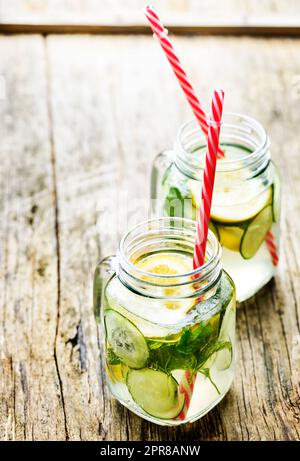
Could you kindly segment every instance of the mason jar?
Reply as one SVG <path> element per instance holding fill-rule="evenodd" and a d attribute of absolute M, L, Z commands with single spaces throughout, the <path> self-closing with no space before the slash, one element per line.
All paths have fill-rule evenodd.
<path fill-rule="evenodd" d="M 210 227 L 222 245 L 222 258 L 223 266 L 235 282 L 238 301 L 244 301 L 258 291 L 274 276 L 279 260 L 280 182 L 278 170 L 271 158 L 269 139 L 265 130 L 257 121 L 249 117 L 233 113 L 225 113 L 222 120 L 220 136 L 220 145 L 224 155 L 217 163 L 211 214 Z M 183 125 L 178 134 L 173 150 L 165 151 L 157 156 L 153 165 L 151 183 L 151 201 L 153 215 L 175 216 L 196 219 L 200 204 L 202 183 L 206 149 L 206 140 L 196 121 L 190 121 Z"/>
<path fill-rule="evenodd" d="M 231 386 L 234 369 L 235 345 L 235 289 L 233 281 L 221 267 L 221 247 L 211 230 L 208 235 L 205 265 L 194 271 L 192 264 L 196 222 L 179 218 L 160 218 L 143 223 L 130 230 L 121 240 L 117 255 L 104 259 L 96 268 L 94 282 L 94 306 L 96 319 L 99 326 L 106 366 L 107 381 L 112 395 L 126 407 L 141 417 L 157 424 L 173 426 L 197 420 L 221 401 Z"/>

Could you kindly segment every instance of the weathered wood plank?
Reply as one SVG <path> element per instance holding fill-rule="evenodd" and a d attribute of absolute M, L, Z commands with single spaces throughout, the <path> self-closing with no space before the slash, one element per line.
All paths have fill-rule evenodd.
<path fill-rule="evenodd" d="M 41 37 L 28 37 L 0 38 L 1 59 L 0 70 L 3 89 L 0 104 L 1 132 L 0 165 L 0 207 L 1 211 L 0 234 L 1 250 L 0 254 L 1 288 L 0 333 L 0 439 L 65 439 L 64 418 L 59 378 L 56 365 L 55 343 L 57 319 L 57 268 L 53 177 L 47 101 L 45 47 Z"/>
<path fill-rule="evenodd" d="M 57 439 L 176 440 L 299 439 L 300 398 L 299 255 L 299 172 L 297 129 L 299 122 L 299 41 L 212 39 L 176 39 L 177 47 L 182 54 L 205 106 L 208 107 L 210 90 L 217 85 L 226 89 L 226 108 L 249 113 L 261 120 L 271 134 L 273 155 L 282 168 L 286 192 L 283 238 L 283 255 L 279 273 L 274 282 L 242 307 L 238 313 L 238 359 L 235 383 L 225 401 L 199 422 L 176 430 L 156 427 L 134 416 L 110 398 L 101 374 L 98 343 L 91 305 L 91 289 L 92 273 L 97 259 L 114 251 L 120 235 L 126 227 L 125 215 L 129 215 L 128 225 L 146 217 L 150 161 L 158 151 L 169 146 L 178 126 L 190 113 L 158 46 L 147 38 L 93 37 L 50 37 L 45 45 L 40 37 L 1 37 L 0 42 L 1 55 L 0 72 L 6 84 L 6 99 L 0 101 L 1 121 L 1 268 L 0 353 L 1 367 L 0 439 Z M 116 221 L 117 212 L 123 211 L 121 222 Z M 47 110 L 47 85 L 49 89 L 49 114 Z"/>
<path fill-rule="evenodd" d="M 148 197 L 148 182 L 151 160 L 158 151 L 169 146 L 179 125 L 191 114 L 157 45 L 147 38 L 95 37 L 49 37 L 46 43 L 51 86 L 50 90 L 58 200 L 58 224 L 60 279 L 59 315 L 57 343 L 57 358 L 65 406 L 67 435 L 70 439 L 163 440 L 236 440 L 241 439 L 280 440 L 299 439 L 299 290 L 299 248 L 296 243 L 300 232 L 298 195 L 299 181 L 298 141 L 295 135 L 300 116 L 297 93 L 300 41 L 233 39 L 177 39 L 176 44 L 186 63 L 204 106 L 208 107 L 211 88 L 222 86 L 226 91 L 226 109 L 245 112 L 258 118 L 271 134 L 273 155 L 283 170 L 287 195 L 285 221 L 283 228 L 283 255 L 277 279 L 239 309 L 238 316 L 238 360 L 235 384 L 224 402 L 200 421 L 192 425 L 178 429 L 159 428 L 135 417 L 109 398 L 100 370 L 99 353 L 91 304 L 91 289 L 92 273 L 97 259 L 115 250 L 118 239 L 126 223 L 114 223 L 117 202 L 132 203 L 130 224 L 146 215 L 139 201 L 139 214 L 134 213 L 135 199 Z"/>
<path fill-rule="evenodd" d="M 62 0 L 58 2 L 54 0 L 35 1 L 31 0 L 1 0 L 0 5 L 0 20 L 4 22 L 45 22 L 49 21 L 58 23 L 69 22 L 88 22 L 98 17 L 100 21 L 122 24 L 129 20 L 140 25 L 144 20 L 142 12 L 143 4 L 140 0 L 128 0 L 124 3 L 117 0 L 84 0 L 71 0 Z M 198 19 L 215 18 L 222 20 L 226 19 L 268 16 L 275 18 L 289 17 L 293 18 L 300 15 L 300 6 L 297 0 L 251 0 L 244 0 L 240 2 L 233 0 L 190 0 L 152 0 L 152 4 L 157 7 L 167 22 L 180 23 L 192 18 L 197 21 Z"/>

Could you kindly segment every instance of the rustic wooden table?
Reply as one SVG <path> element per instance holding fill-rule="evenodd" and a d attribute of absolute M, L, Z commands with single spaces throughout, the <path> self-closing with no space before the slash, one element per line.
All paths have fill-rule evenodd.
<path fill-rule="evenodd" d="M 74 440 L 292 440 L 300 438 L 300 200 L 300 109 L 300 41 L 285 39 L 215 38 L 176 38 L 176 43 L 204 105 L 208 107 L 211 89 L 216 86 L 226 89 L 226 110 L 241 111 L 258 118 L 269 132 L 272 142 L 272 155 L 281 168 L 284 182 L 284 207 L 282 233 L 282 254 L 278 275 L 268 286 L 237 310 L 238 357 L 234 385 L 224 401 L 197 423 L 176 429 L 159 427 L 142 420 L 129 412 L 110 397 L 104 382 L 92 308 L 92 275 L 97 260 L 115 251 L 124 223 L 113 227 L 107 222 L 118 210 L 116 206 L 106 209 L 119 191 L 130 204 L 137 197 L 148 198 L 150 162 L 161 149 L 171 146 L 178 126 L 191 115 L 184 99 L 158 46 L 150 37 L 102 36 L 0 36 L 0 69 L 1 83 L 0 117 L 1 259 L 0 362 L 1 397 L 0 402 L 0 438 L 22 440 L 65 439 Z"/>

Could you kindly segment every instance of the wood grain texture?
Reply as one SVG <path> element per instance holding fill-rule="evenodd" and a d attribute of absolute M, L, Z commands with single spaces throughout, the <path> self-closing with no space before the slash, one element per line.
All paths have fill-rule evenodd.
<path fill-rule="evenodd" d="M 1 250 L 1 298 L 0 321 L 0 364 L 1 396 L 0 439 L 34 439 L 65 438 L 60 379 L 56 365 L 55 341 L 57 324 L 57 254 L 55 230 L 54 186 L 49 131 L 47 99 L 45 47 L 43 40 L 39 37 L 17 38 L 11 39 L 1 37 L 0 73 L 5 84 L 6 98 L 0 100 L 1 126 L 1 181 L 1 222 L 0 226 Z"/>
<path fill-rule="evenodd" d="M 77 22 L 95 21 L 98 17 L 100 22 L 110 21 L 116 24 L 121 24 L 131 21 L 139 24 L 144 23 L 142 8 L 148 2 L 139 0 L 127 0 L 123 1 L 117 0 L 32 0 L 0 0 L 0 20 L 4 22 L 12 22 L 16 21 L 35 22 Z M 199 20 L 210 18 L 215 18 L 219 20 L 238 18 L 258 18 L 265 16 L 276 18 L 300 16 L 300 6 L 298 0 L 221 0 L 174 0 L 154 0 L 150 3 L 158 9 L 165 22 L 183 22 L 190 19 Z"/>
<path fill-rule="evenodd" d="M 223 402 L 198 422 L 176 429 L 155 426 L 131 414 L 110 397 L 104 381 L 95 322 L 92 310 L 92 275 L 97 260 L 114 252 L 120 236 L 127 226 L 147 217 L 147 207 L 151 161 L 159 151 L 171 145 L 179 125 L 192 115 L 157 44 L 147 37 L 50 37 L 45 40 L 34 37 L 0 37 L 0 49 L 3 57 L 0 72 L 6 79 L 6 99 L 0 101 L 2 119 L 7 121 L 1 126 L 1 242 L 2 306 L 0 316 L 1 378 L 0 439 L 137 440 L 295 440 L 300 438 L 300 296 L 299 264 L 300 258 L 299 183 L 300 173 L 298 128 L 300 120 L 300 40 L 176 38 L 176 47 L 183 57 L 204 107 L 208 107 L 212 87 L 223 87 L 226 92 L 225 110 L 246 112 L 260 120 L 271 135 L 273 157 L 282 169 L 285 190 L 282 257 L 278 275 L 272 283 L 238 309 L 238 358 L 234 386 Z"/>

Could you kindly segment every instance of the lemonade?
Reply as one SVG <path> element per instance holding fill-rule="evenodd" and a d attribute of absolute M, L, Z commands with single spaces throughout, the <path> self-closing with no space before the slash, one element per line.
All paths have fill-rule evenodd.
<path fill-rule="evenodd" d="M 220 262 L 220 248 L 213 234 L 209 233 L 207 248 L 207 261 L 202 270 L 192 271 L 193 244 L 195 232 L 195 223 L 190 221 L 161 219 L 149 222 L 134 229 L 122 240 L 118 257 L 114 262 L 107 265 L 105 261 L 97 267 L 94 285 L 96 319 L 102 324 L 102 335 L 108 381 L 112 393 L 120 402 L 140 416 L 158 424 L 175 425 L 198 419 L 219 402 L 227 392 L 233 379 L 235 322 L 235 287 L 230 277 L 222 270 Z M 194 384 L 190 404 L 181 385 L 187 376 Z"/>
<path fill-rule="evenodd" d="M 221 131 L 221 147 L 225 154 L 224 159 L 218 159 L 211 214 L 210 227 L 222 245 L 223 251 L 223 265 L 235 282 L 237 290 L 237 300 L 242 301 L 254 294 L 272 278 L 276 271 L 279 255 L 280 188 L 280 182 L 277 168 L 270 159 L 268 139 L 264 139 L 264 131 L 260 125 L 247 117 L 239 128 L 235 115 L 230 114 L 231 119 L 229 124 L 228 113 Z M 181 142 L 181 150 L 177 142 L 174 154 L 160 155 L 155 161 L 152 179 L 152 199 L 157 199 L 153 203 L 153 213 L 196 219 L 201 201 L 201 188 L 206 148 L 206 144 L 199 141 L 199 128 L 189 129 L 186 141 Z"/>

